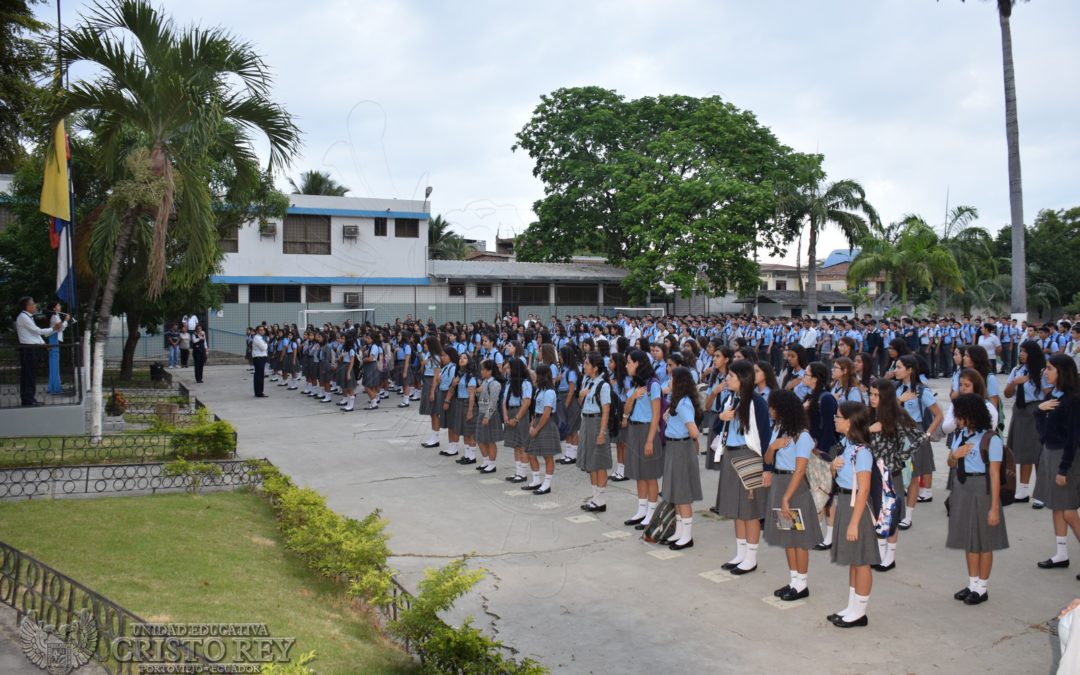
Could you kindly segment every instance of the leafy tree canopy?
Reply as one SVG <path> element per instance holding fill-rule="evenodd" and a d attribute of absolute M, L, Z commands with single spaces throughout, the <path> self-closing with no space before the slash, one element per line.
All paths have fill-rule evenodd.
<path fill-rule="evenodd" d="M 684 292 L 719 292 L 732 287 L 746 292 L 757 287 L 759 271 L 754 253 L 780 254 L 793 236 L 780 214 L 776 185 L 801 180 L 792 177 L 818 165 L 818 159 L 792 152 L 752 115 L 717 97 L 659 96 L 628 100 L 613 91 L 597 87 L 563 88 L 542 97 L 530 120 L 518 134 L 514 149 L 523 149 L 535 162 L 534 175 L 544 182 L 545 196 L 533 205 L 538 218 L 520 238 L 515 250 L 519 260 L 566 261 L 578 249 L 593 250 L 630 272 L 623 286 L 639 300 L 663 280 Z"/>
<path fill-rule="evenodd" d="M 37 38 L 48 26 L 34 18 L 32 6 L 44 0 L 3 0 L 0 4 L 0 172 L 11 172 L 25 159 L 26 153 L 21 144 L 32 136 L 33 125 L 31 118 L 39 96 L 38 82 L 46 76 L 48 69 L 46 50 Z"/>

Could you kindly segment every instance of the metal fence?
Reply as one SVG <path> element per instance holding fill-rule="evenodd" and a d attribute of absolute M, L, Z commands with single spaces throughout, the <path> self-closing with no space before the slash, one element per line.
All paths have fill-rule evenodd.
<path fill-rule="evenodd" d="M 28 499 L 38 497 L 52 498 L 134 492 L 152 494 L 160 492 L 193 491 L 197 479 L 201 490 L 261 485 L 261 477 L 256 461 L 234 460 L 206 461 L 220 470 L 220 474 L 210 473 L 197 478 L 190 475 L 166 475 L 165 463 L 79 465 L 26 468 L 12 468 L 0 469 L 0 499 Z"/>
<path fill-rule="evenodd" d="M 135 660 L 118 661 L 111 648 L 116 638 L 131 638 L 134 626 L 148 623 L 146 620 L 46 564 L 8 544 L 0 541 L 0 601 L 16 610 L 18 623 L 29 614 L 40 626 L 47 625 L 64 632 L 50 639 L 63 641 L 61 646 L 68 646 L 70 626 L 76 621 L 88 620 L 93 622 L 97 639 L 95 644 L 88 645 L 90 657 L 111 674 L 126 675 L 141 672 Z M 205 659 L 185 645 L 178 645 L 176 663 L 209 664 Z M 46 635 L 42 635 L 39 647 L 49 656 Z M 49 666 L 68 665 L 50 662 Z"/>

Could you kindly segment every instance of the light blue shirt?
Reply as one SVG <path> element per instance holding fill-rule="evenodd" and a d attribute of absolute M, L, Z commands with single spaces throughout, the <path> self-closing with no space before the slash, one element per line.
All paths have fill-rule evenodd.
<path fill-rule="evenodd" d="M 962 433 L 955 434 L 950 449 L 955 450 L 967 443 L 971 443 L 974 448 L 963 458 L 965 471 L 969 473 L 984 473 L 988 471 L 980 450 L 983 437 L 988 431 L 981 431 L 973 434 L 965 429 Z M 1000 437 L 996 433 L 989 443 L 988 456 L 991 462 L 1001 462 L 1003 458 L 1003 443 Z"/>
<path fill-rule="evenodd" d="M 1043 391 L 1050 386 L 1046 379 L 1044 370 L 1042 378 L 1042 388 L 1037 387 L 1034 382 L 1030 380 L 1023 385 L 1026 403 L 1043 400 Z M 1010 374 L 1009 379 L 1011 381 L 1017 377 L 1025 375 L 1029 375 L 1026 365 L 1021 365 L 1013 369 Z"/>
<path fill-rule="evenodd" d="M 629 418 L 631 422 L 641 422 L 646 423 L 652 421 L 652 408 L 651 401 L 660 399 L 661 393 L 661 385 L 653 380 L 648 386 L 647 395 L 636 399 Z"/>
<path fill-rule="evenodd" d="M 865 403 L 862 391 L 858 387 L 852 386 L 845 396 L 844 389 L 838 386 L 832 389 L 832 393 L 839 403 L 846 401 Z"/>
<path fill-rule="evenodd" d="M 844 461 L 836 476 L 836 481 L 839 487 L 849 490 L 853 489 L 856 473 L 868 472 L 872 469 L 873 459 L 870 449 L 864 445 L 854 445 L 846 438 L 842 440 L 843 449 L 842 456 Z"/>
<path fill-rule="evenodd" d="M 693 404 L 689 398 L 683 397 L 675 407 L 669 411 L 665 434 L 667 438 L 684 438 L 689 436 L 688 426 L 695 422 L 695 412 Z"/>
<path fill-rule="evenodd" d="M 451 385 L 454 374 L 456 371 L 456 367 L 454 363 L 449 363 L 441 367 L 441 371 L 439 387 L 441 391 L 445 392 L 449 390 Z"/>
<path fill-rule="evenodd" d="M 582 390 L 588 392 L 585 397 L 582 407 L 582 413 L 595 414 L 602 412 L 602 406 L 611 404 L 611 386 L 602 380 L 597 381 L 587 377 L 583 380 Z"/>
<path fill-rule="evenodd" d="M 922 409 L 925 409 L 929 415 L 929 408 L 936 403 L 936 397 L 930 388 L 923 386 L 921 397 L 917 397 L 909 400 L 902 404 L 902 406 L 916 423 L 923 421 Z M 910 390 L 908 384 L 901 384 L 897 390 L 897 394 L 898 398 Z"/>
<path fill-rule="evenodd" d="M 737 413 L 739 404 L 739 400 L 736 396 L 732 402 L 732 409 L 736 411 L 736 415 L 729 423 L 726 444 L 729 447 L 737 447 L 747 445 L 745 435 L 746 431 L 742 428 L 740 419 Z M 751 415 L 753 414 L 753 410 L 751 410 Z"/>
<path fill-rule="evenodd" d="M 564 367 L 561 371 L 562 376 L 558 384 L 558 392 L 565 392 L 569 391 L 571 383 L 572 384 L 576 385 L 578 381 L 578 374 L 576 370 Z"/>
<path fill-rule="evenodd" d="M 437 366 L 435 360 L 429 352 L 423 352 L 422 357 L 424 364 L 424 369 L 423 373 L 425 377 L 430 376 L 434 376 L 435 371 Z"/>
<path fill-rule="evenodd" d="M 368 349 L 368 356 L 373 359 L 377 361 L 382 353 L 382 349 L 377 345 L 373 343 Z"/>
<path fill-rule="evenodd" d="M 550 408 L 554 412 L 556 405 L 557 396 L 555 390 L 551 389 L 546 389 L 539 392 L 536 399 L 536 411 L 538 415 L 542 414 L 545 408 Z"/>
<path fill-rule="evenodd" d="M 796 467 L 796 459 L 808 459 L 815 446 L 815 442 L 806 430 L 803 430 L 793 442 L 790 438 L 788 445 L 777 450 L 774 459 L 774 465 L 776 469 L 784 471 L 794 471 Z M 770 442 L 775 441 L 779 438 L 780 429 L 774 428 Z"/>
<path fill-rule="evenodd" d="M 522 380 L 521 391 L 521 397 L 515 396 L 510 392 L 510 386 L 508 383 L 504 389 L 506 393 L 506 404 L 508 408 L 520 407 L 524 399 L 532 399 L 533 389 L 532 383 L 528 379 Z"/>
<path fill-rule="evenodd" d="M 467 377 L 459 377 L 457 385 L 457 399 L 469 399 L 469 387 L 476 387 L 476 379 L 472 375 Z"/>

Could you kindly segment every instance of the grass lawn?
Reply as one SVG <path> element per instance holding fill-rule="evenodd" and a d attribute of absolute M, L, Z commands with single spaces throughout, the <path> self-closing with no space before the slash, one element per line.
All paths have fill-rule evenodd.
<path fill-rule="evenodd" d="M 319 673 L 413 673 L 413 662 L 382 638 L 363 613 L 353 611 L 341 591 L 308 571 L 301 560 L 284 549 L 270 506 L 259 495 L 243 492 L 224 492 L 192 496 L 187 494 L 49 501 L 45 500 L 0 503 L 0 539 L 27 552 L 148 620 L 186 622 L 263 622 L 273 636 L 296 637 L 292 656 L 315 649 L 318 657 L 312 665 Z"/>

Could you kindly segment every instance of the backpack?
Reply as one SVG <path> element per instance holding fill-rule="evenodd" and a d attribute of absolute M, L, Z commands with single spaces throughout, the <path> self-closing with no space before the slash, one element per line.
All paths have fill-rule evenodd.
<path fill-rule="evenodd" d="M 890 471 L 883 458 L 874 457 L 871 470 L 870 491 L 867 506 L 870 510 L 876 533 L 879 538 L 887 538 L 893 535 L 896 531 L 898 523 L 898 501 L 896 492 L 893 485 Z"/>
<path fill-rule="evenodd" d="M 622 417 L 624 409 L 624 404 L 618 395 L 612 389 L 611 396 L 611 401 L 609 410 L 608 427 L 608 438 L 615 438 L 620 432 Z"/>
<path fill-rule="evenodd" d="M 999 497 L 1000 505 L 1005 506 L 1012 504 L 1015 500 L 1016 487 L 1017 481 L 1015 456 L 1011 448 L 1007 445 L 1003 445 L 1003 455 L 1001 464 Z M 989 475 L 990 462 L 988 457 L 990 440 L 998 435 L 987 432 L 983 435 L 980 445 L 980 453 L 987 470 L 987 491 L 990 492 Z"/>
<path fill-rule="evenodd" d="M 657 507 L 649 523 L 643 532 L 642 537 L 647 543 L 656 543 L 663 539 L 669 538 L 674 534 L 676 527 L 676 519 L 677 513 L 673 504 L 664 499 Z"/>
<path fill-rule="evenodd" d="M 927 410 L 922 401 L 923 393 L 926 389 L 926 385 L 920 384 L 917 389 L 917 398 L 921 417 L 920 426 L 924 432 L 928 431 L 933 421 L 933 417 L 931 415 L 928 419 Z"/>
<path fill-rule="evenodd" d="M 379 371 L 383 373 L 393 371 L 394 355 L 393 351 L 383 346 L 381 357 L 379 360 Z"/>

